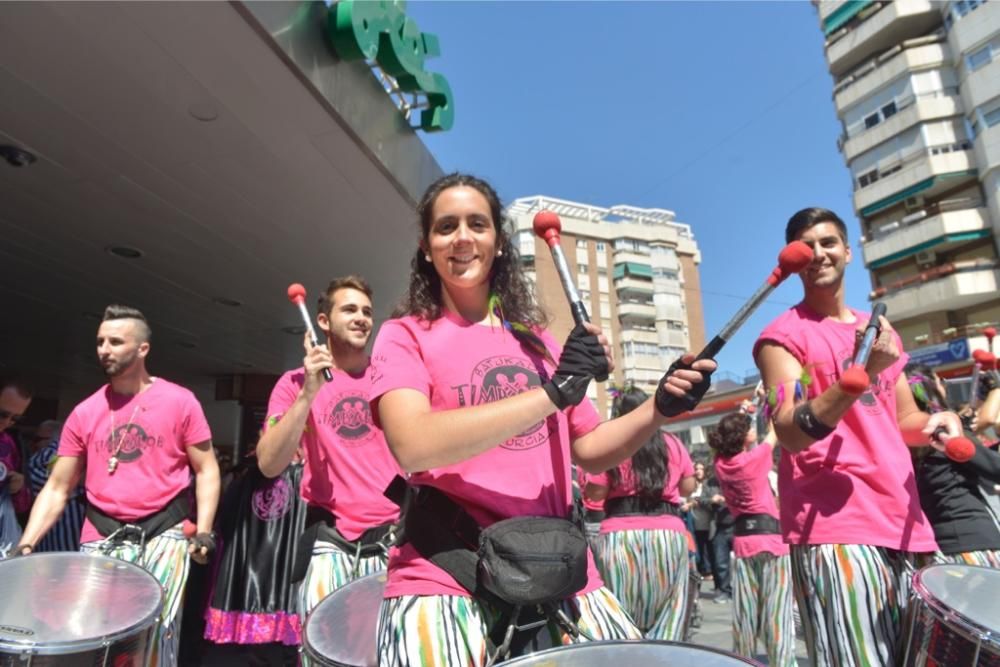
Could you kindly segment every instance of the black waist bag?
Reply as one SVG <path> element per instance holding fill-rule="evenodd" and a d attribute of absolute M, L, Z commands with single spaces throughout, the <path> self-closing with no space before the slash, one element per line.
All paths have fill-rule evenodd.
<path fill-rule="evenodd" d="M 487 590 L 509 604 L 527 606 L 565 600 L 584 588 L 587 582 L 587 541 L 579 527 L 568 520 L 552 517 L 516 517 L 497 522 L 482 530 L 479 539 L 478 582 Z"/>

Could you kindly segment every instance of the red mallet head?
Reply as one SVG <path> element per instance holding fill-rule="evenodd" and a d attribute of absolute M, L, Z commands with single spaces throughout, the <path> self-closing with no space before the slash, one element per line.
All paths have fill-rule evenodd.
<path fill-rule="evenodd" d="M 845 392 L 853 396 L 860 396 L 867 390 L 870 384 L 870 379 L 864 367 L 859 365 L 855 365 L 843 372 L 838 384 Z"/>
<path fill-rule="evenodd" d="M 561 229 L 561 222 L 559 217 L 555 212 L 544 210 L 536 214 L 533 220 L 533 227 L 534 231 L 539 237 L 543 238 L 550 247 L 557 245 L 559 241 Z"/>
<path fill-rule="evenodd" d="M 955 462 L 962 463 L 969 461 L 975 454 L 975 446 L 972 441 L 964 437 L 958 437 L 945 442 L 945 453 L 948 458 Z"/>
<path fill-rule="evenodd" d="M 185 537 L 190 538 L 195 536 L 197 532 L 197 526 L 192 522 L 188 519 L 185 519 L 182 530 Z"/>
<path fill-rule="evenodd" d="M 801 272 L 810 264 L 813 258 L 813 251 L 808 245 L 801 241 L 793 241 L 783 248 L 778 257 L 778 266 L 767 280 L 774 288 L 790 275 Z"/>
<path fill-rule="evenodd" d="M 997 360 L 993 354 L 985 350 L 978 349 L 973 351 L 972 356 L 975 362 L 980 364 L 981 367 L 986 370 L 991 370 L 995 368 Z"/>
<path fill-rule="evenodd" d="M 288 287 L 287 294 L 290 301 L 296 305 L 305 303 L 306 291 L 304 286 L 298 283 L 293 283 Z"/>
<path fill-rule="evenodd" d="M 985 327 L 982 332 L 991 342 L 996 335 L 996 328 L 992 327 Z"/>

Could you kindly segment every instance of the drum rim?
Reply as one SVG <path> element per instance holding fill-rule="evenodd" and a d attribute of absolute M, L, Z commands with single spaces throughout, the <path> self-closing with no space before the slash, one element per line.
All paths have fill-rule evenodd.
<path fill-rule="evenodd" d="M 301 634 L 303 651 L 307 654 L 310 659 L 327 661 L 323 664 L 336 665 L 341 665 L 341 663 L 334 661 L 330 658 L 318 653 L 315 644 L 309 640 L 309 632 L 310 622 L 318 610 L 328 601 L 333 599 L 339 592 L 343 591 L 349 586 L 380 577 L 386 579 L 388 574 L 386 570 L 381 570 L 358 578 L 351 581 L 338 588 L 325 597 L 310 610 L 303 625 Z M 379 597 L 380 601 L 385 597 Z"/>
<path fill-rule="evenodd" d="M 162 613 L 165 597 L 162 585 L 152 574 L 140 566 L 133 563 L 101 554 L 94 554 L 79 552 L 46 552 L 21 557 L 27 559 L 40 559 L 60 557 L 71 555 L 107 561 L 116 565 L 123 564 L 139 571 L 155 584 L 158 596 L 158 603 L 154 612 L 128 627 L 116 632 L 93 638 L 68 641 L 54 641 L 39 645 L 37 641 L 24 639 L 9 639 L 0 637 L 0 651 L 15 652 L 19 654 L 44 655 L 62 655 L 74 653 L 83 650 L 99 649 L 116 643 L 139 632 L 153 628 Z"/>
<path fill-rule="evenodd" d="M 632 639 L 614 639 L 565 645 L 547 649 L 523 656 L 518 656 L 502 664 L 507 665 L 517 665 L 524 661 L 531 660 L 571 649 L 594 649 L 606 647 L 633 645 L 653 645 L 681 647 L 724 656 L 735 660 L 742 664 L 760 667 L 760 662 L 721 649 L 685 642 L 658 640 Z"/>
<path fill-rule="evenodd" d="M 936 616 L 947 624 L 951 622 L 958 625 L 960 629 L 966 632 L 970 639 L 977 639 L 996 647 L 1000 648 L 1000 632 L 981 625 L 977 622 L 969 618 L 959 611 L 947 606 L 944 602 L 940 600 L 928 589 L 923 580 L 923 574 L 932 569 L 952 567 L 963 569 L 975 569 L 993 572 L 998 572 L 995 568 L 967 564 L 949 563 L 936 563 L 922 568 L 913 575 L 912 590 L 928 608 Z"/>

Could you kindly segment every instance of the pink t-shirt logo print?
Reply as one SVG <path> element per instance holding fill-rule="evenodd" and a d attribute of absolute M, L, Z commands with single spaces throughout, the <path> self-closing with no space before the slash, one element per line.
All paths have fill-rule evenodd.
<path fill-rule="evenodd" d="M 160 439 L 154 436 L 147 434 L 141 425 L 134 423 L 128 423 L 117 427 L 109 436 L 104 447 L 110 455 L 117 445 L 118 449 L 116 457 L 121 464 L 134 461 L 141 457 L 144 450 L 157 446 Z"/>
<path fill-rule="evenodd" d="M 333 400 L 333 406 L 328 413 L 327 423 L 332 427 L 339 437 L 351 446 L 363 444 L 374 437 L 373 423 L 369 405 L 366 398 L 356 394 L 342 394 Z"/>
<path fill-rule="evenodd" d="M 478 392 L 478 400 L 473 398 L 472 404 L 488 403 L 501 400 L 517 395 L 542 384 L 541 380 L 537 372 L 529 367 L 527 360 L 509 356 L 487 358 L 476 365 L 472 373 L 471 392 L 474 398 Z M 547 429 L 543 429 L 546 421 L 540 421 L 499 446 L 509 450 L 522 450 L 534 448 L 548 441 Z M 481 379 L 481 387 L 475 387 L 477 377 Z"/>

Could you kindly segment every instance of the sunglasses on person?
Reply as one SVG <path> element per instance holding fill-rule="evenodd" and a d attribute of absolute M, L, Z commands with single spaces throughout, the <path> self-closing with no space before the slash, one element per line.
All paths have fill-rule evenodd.
<path fill-rule="evenodd" d="M 9 420 L 16 423 L 22 419 L 24 415 L 22 414 L 17 414 L 6 410 L 0 409 L 0 420 Z"/>

